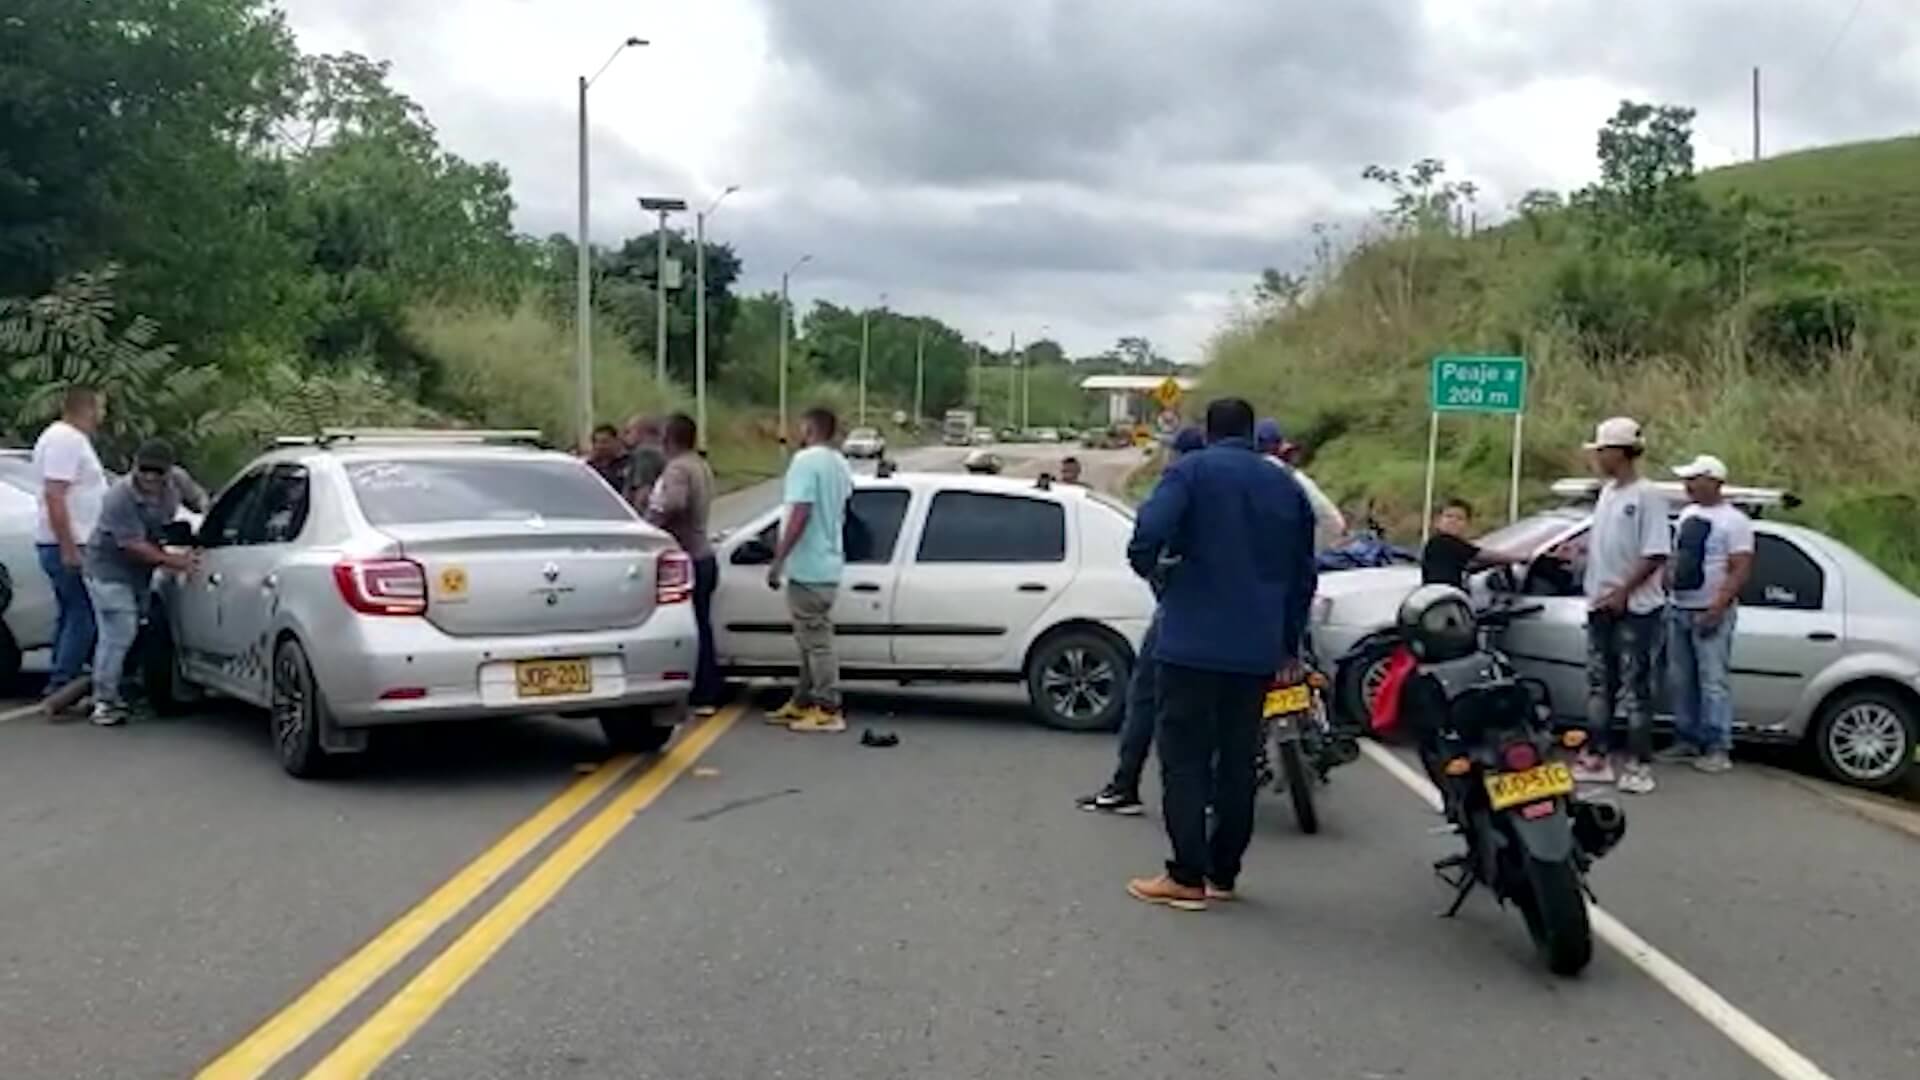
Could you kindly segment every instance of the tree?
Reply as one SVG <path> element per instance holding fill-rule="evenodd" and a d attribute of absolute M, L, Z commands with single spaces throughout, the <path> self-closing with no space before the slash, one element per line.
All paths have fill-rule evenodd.
<path fill-rule="evenodd" d="M 1154 368 L 1164 365 L 1166 361 L 1147 338 L 1138 336 L 1123 336 L 1116 341 L 1113 351 L 1118 355 L 1123 366 L 1137 368 Z"/>
<path fill-rule="evenodd" d="M 1302 275 L 1282 272 L 1272 267 L 1265 267 L 1253 289 L 1253 298 L 1256 306 L 1263 309 L 1289 311 L 1297 307 L 1304 296 L 1308 285 L 1307 279 Z"/>

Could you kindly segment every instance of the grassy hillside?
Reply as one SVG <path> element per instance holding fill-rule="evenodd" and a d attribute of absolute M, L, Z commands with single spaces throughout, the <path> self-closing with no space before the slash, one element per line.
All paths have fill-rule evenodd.
<path fill-rule="evenodd" d="M 1424 472 L 1428 358 L 1439 353 L 1524 353 L 1534 372 L 1523 464 L 1523 504 L 1542 504 L 1551 479 L 1586 472 L 1581 443 L 1597 419 L 1624 413 L 1643 420 L 1652 443 L 1651 464 L 1661 469 L 1705 451 L 1727 458 L 1739 481 L 1789 486 L 1808 500 L 1798 516 L 1847 540 L 1911 586 L 1920 583 L 1920 330 L 1902 299 L 1920 289 L 1920 138 L 1802 153 L 1705 175 L 1694 184 L 1716 207 L 1733 192 L 1755 195 L 1788 212 L 1797 242 L 1773 264 L 1738 265 L 1740 277 L 1716 282 L 1706 262 L 1629 250 L 1579 223 L 1581 210 L 1556 210 L 1472 236 L 1461 236 L 1445 213 L 1414 224 L 1386 216 L 1374 237 L 1325 262 L 1300 301 L 1273 300 L 1222 331 L 1212 348 L 1206 391 L 1246 395 L 1311 446 L 1313 476 L 1350 510 L 1370 509 L 1402 537 L 1417 536 Z M 1489 527 L 1504 517 L 1512 424 L 1491 417 L 1448 417 L 1443 421 L 1438 490 L 1472 499 Z M 1773 348 L 1783 323 L 1795 348 Z"/>

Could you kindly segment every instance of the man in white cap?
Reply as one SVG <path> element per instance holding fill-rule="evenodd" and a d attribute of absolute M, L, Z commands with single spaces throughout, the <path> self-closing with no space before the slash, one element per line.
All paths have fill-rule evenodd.
<path fill-rule="evenodd" d="M 1578 779 L 1604 783 L 1615 776 L 1609 756 L 1611 724 L 1618 705 L 1625 705 L 1629 736 L 1628 758 L 1618 774 L 1619 789 L 1628 794 L 1652 792 L 1653 659 L 1666 598 L 1662 571 L 1672 548 L 1665 500 L 1639 475 L 1638 462 L 1645 449 L 1641 426 L 1631 418 L 1617 417 L 1602 421 L 1588 445 L 1596 473 L 1605 481 L 1596 504 L 1588 545 L 1584 589 L 1588 605 L 1588 715 L 1591 739 L 1575 770 Z"/>
<path fill-rule="evenodd" d="M 1668 619 L 1668 674 L 1678 737 L 1663 759 L 1692 761 L 1693 767 L 1707 774 L 1729 771 L 1733 716 L 1730 670 L 1737 600 L 1750 575 L 1755 545 L 1753 525 L 1745 514 L 1725 501 L 1721 492 L 1729 471 L 1721 458 L 1703 454 L 1672 472 L 1684 481 L 1691 504 L 1679 516 L 1670 579 L 1672 598 Z"/>

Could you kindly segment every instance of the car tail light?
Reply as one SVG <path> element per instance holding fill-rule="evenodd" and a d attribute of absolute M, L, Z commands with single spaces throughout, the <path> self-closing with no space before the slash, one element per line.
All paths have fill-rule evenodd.
<path fill-rule="evenodd" d="M 1530 742 L 1515 742 L 1505 746 L 1503 750 L 1503 763 L 1508 770 L 1517 772 L 1530 769 L 1539 764 L 1540 759 L 1538 751 Z"/>
<path fill-rule="evenodd" d="M 334 577 L 341 596 L 352 609 L 362 614 L 400 616 L 422 615 L 427 609 L 426 575 L 420 564 L 405 559 L 343 561 L 334 566 Z"/>
<path fill-rule="evenodd" d="M 661 554 L 657 565 L 656 586 L 656 603 L 662 605 L 686 602 L 690 600 L 693 592 L 693 565 L 684 552 L 670 551 Z"/>

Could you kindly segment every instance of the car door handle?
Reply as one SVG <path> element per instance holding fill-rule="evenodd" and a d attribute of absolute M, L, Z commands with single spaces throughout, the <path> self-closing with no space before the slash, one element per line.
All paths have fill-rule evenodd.
<path fill-rule="evenodd" d="M 268 574 L 262 581 L 262 588 L 267 591 L 276 591 L 279 585 L 279 580 L 276 574 Z"/>
<path fill-rule="evenodd" d="M 1832 642 L 1837 640 L 1837 636 L 1834 632 L 1822 631 L 1815 631 L 1807 634 L 1807 639 L 1816 642 Z"/>
<path fill-rule="evenodd" d="M 859 583 L 852 586 L 852 591 L 860 593 L 877 593 L 881 591 L 881 587 L 877 584 L 871 583 Z"/>
<path fill-rule="evenodd" d="M 208 573 L 206 581 L 209 586 L 218 586 L 222 584 L 224 579 L 221 573 L 216 571 Z"/>
<path fill-rule="evenodd" d="M 1041 593 L 1047 591 L 1047 586 L 1041 583 L 1031 582 L 1017 585 L 1017 591 L 1025 593 Z"/>

